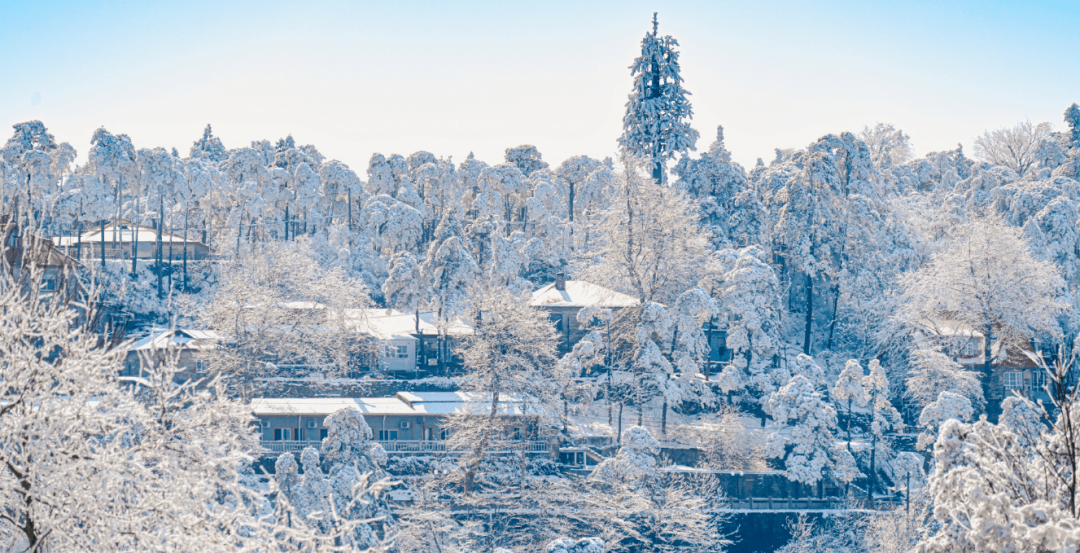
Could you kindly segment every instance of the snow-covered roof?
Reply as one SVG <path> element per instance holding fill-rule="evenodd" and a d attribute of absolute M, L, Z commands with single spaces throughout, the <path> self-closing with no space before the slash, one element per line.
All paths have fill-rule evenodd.
<path fill-rule="evenodd" d="M 558 290 L 555 283 L 548 284 L 533 292 L 530 305 L 537 307 L 587 307 L 591 306 L 604 307 L 627 307 L 639 305 L 640 301 L 636 298 L 587 281 L 573 280 L 566 280 L 564 290 Z"/>
<path fill-rule="evenodd" d="M 358 329 L 384 339 L 410 337 L 417 332 L 417 317 L 415 313 L 405 313 L 391 309 L 352 309 L 346 311 L 347 316 L 355 321 Z M 435 335 L 439 333 L 437 314 L 433 312 L 419 312 L 419 333 L 427 335 Z M 448 335 L 455 336 L 468 335 L 473 333 L 473 327 L 458 319 L 447 324 L 445 330 Z"/>
<path fill-rule="evenodd" d="M 213 331 L 199 330 L 175 329 L 151 334 L 137 341 L 130 347 L 130 351 L 139 351 L 162 350 L 169 348 L 194 349 L 201 349 L 212 348 L 214 343 L 219 339 L 219 335 Z"/>
<path fill-rule="evenodd" d="M 123 243 L 132 242 L 136 237 L 140 243 L 157 242 L 157 231 L 151 227 L 130 224 L 125 222 L 118 227 L 114 224 L 105 225 L 105 239 L 107 243 L 114 239 L 114 229 L 116 241 Z M 68 247 L 77 245 L 81 239 L 81 243 L 100 242 L 101 238 L 101 227 L 86 231 L 79 236 L 66 236 L 53 238 L 54 243 L 59 246 Z M 163 231 L 161 239 L 164 243 L 175 243 L 202 244 L 198 241 L 190 238 L 185 241 L 183 237 Z"/>
<path fill-rule="evenodd" d="M 257 416 L 328 416 L 342 409 L 355 409 L 366 415 L 378 416 L 387 415 L 421 416 L 426 415 L 447 415 L 466 411 L 469 407 L 472 399 L 482 400 L 484 398 L 464 392 L 400 392 L 393 397 L 385 398 L 257 398 L 252 401 L 252 411 Z M 533 408 L 526 408 L 521 400 L 500 394 L 499 403 L 499 415 L 537 414 Z M 474 404 L 479 412 L 488 413 L 486 406 Z"/>

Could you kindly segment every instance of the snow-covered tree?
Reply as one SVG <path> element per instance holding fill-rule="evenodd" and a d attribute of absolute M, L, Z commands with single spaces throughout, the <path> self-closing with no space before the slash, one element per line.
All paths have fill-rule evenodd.
<path fill-rule="evenodd" d="M 348 374 L 362 354 L 370 353 L 371 342 L 356 337 L 358 321 L 348 313 L 370 306 L 367 288 L 338 267 L 325 270 L 318 262 L 309 240 L 305 238 L 294 242 L 267 242 L 254 245 L 250 256 L 241 263 L 226 263 L 218 265 L 219 277 L 212 298 L 198 315 L 203 327 L 216 332 L 222 337 L 216 347 L 205 352 L 214 369 L 238 378 L 283 376 L 278 365 L 301 366 L 319 374 L 343 376 Z"/>
<path fill-rule="evenodd" d="M 398 309 L 405 312 L 414 312 L 418 310 L 425 297 L 420 268 L 411 252 L 403 251 L 395 254 L 391 259 L 388 266 L 388 276 L 382 288 L 387 307 Z"/>
<path fill-rule="evenodd" d="M 643 427 L 635 426 L 624 431 L 619 452 L 596 467 L 588 480 L 584 494 L 578 493 L 578 504 L 585 504 L 584 514 L 566 513 L 573 526 L 596 529 L 610 546 L 610 551 L 680 551 L 688 546 L 701 551 L 718 550 L 730 543 L 719 530 L 719 521 L 714 511 L 723 505 L 722 494 L 708 477 L 694 481 L 679 475 L 664 475 L 657 461 L 661 445 Z"/>
<path fill-rule="evenodd" d="M 125 349 L 112 347 L 112 340 L 92 332 L 84 323 L 95 320 L 96 290 L 74 300 L 50 293 L 42 295 L 40 266 L 31 266 L 20 272 L 21 282 L 14 281 L 9 266 L 0 271 L 0 378 L 5 384 L 0 393 L 0 531 L 0 546 L 6 551 L 216 551 L 275 548 L 314 550 L 328 546 L 367 521 L 351 521 L 338 533 L 320 535 L 286 524 L 293 512 L 286 506 L 272 503 L 275 487 L 258 484 L 249 465 L 259 446 L 251 425 L 250 406 L 227 395 L 217 379 L 175 384 L 176 359 L 144 365 L 140 378 L 120 377 Z"/>
<path fill-rule="evenodd" d="M 870 151 L 871 158 L 876 166 L 883 171 L 894 166 L 903 165 L 912 159 L 913 154 L 909 136 L 889 123 L 877 123 L 872 127 L 866 126 L 859 134 L 859 139 L 866 143 Z"/>
<path fill-rule="evenodd" d="M 513 426 L 519 427 L 523 464 L 526 458 L 523 444 L 540 429 L 528 427 L 538 423 L 502 415 L 517 413 L 521 416 L 538 414 L 543 406 L 553 403 L 556 394 L 553 371 L 557 362 L 557 344 L 555 332 L 544 312 L 530 307 L 524 297 L 513 295 L 503 289 L 487 289 L 475 302 L 472 319 L 478 322 L 475 331 L 467 337 L 458 352 L 463 357 L 466 374 L 461 383 L 462 389 L 472 394 L 475 399 L 466 411 L 447 417 L 447 428 L 451 429 L 449 447 L 468 451 L 460 460 L 461 482 L 466 495 L 473 494 L 482 461 L 501 436 L 513 433 Z"/>
<path fill-rule="evenodd" d="M 505 151 L 505 159 L 506 163 L 512 164 L 517 167 L 527 179 L 535 171 L 549 168 L 548 164 L 541 159 L 542 156 L 536 147 L 532 145 L 522 145 L 514 148 L 507 148 Z"/>
<path fill-rule="evenodd" d="M 993 131 L 987 131 L 975 139 L 974 151 L 977 156 L 992 164 L 999 165 L 1009 168 L 1019 177 L 1024 177 L 1037 161 L 1036 153 L 1041 143 L 1050 137 L 1052 130 L 1051 124 L 1045 122 L 1033 126 L 1030 121 L 1024 121 L 1011 128 L 1004 128 Z"/>
<path fill-rule="evenodd" d="M 939 435 L 939 430 L 944 423 L 950 420 L 956 420 L 963 422 L 970 421 L 974 411 L 969 400 L 965 397 L 948 391 L 942 391 L 936 400 L 928 404 L 921 412 L 918 423 L 922 429 L 917 440 L 917 448 L 923 450 L 932 445 Z"/>
<path fill-rule="evenodd" d="M 447 214 L 441 222 L 433 240 L 429 246 L 426 257 L 420 268 L 425 282 L 431 286 L 433 306 L 438 312 L 440 320 L 449 321 L 462 314 L 468 309 L 470 288 L 474 285 L 479 274 L 477 263 L 467 249 L 463 240 L 461 224 L 452 212 Z"/>
<path fill-rule="evenodd" d="M 902 278 L 904 304 L 898 316 L 904 322 L 935 328 L 940 324 L 963 325 L 983 334 L 983 396 L 989 400 L 994 338 L 1018 335 L 1028 338 L 1042 336 L 1053 337 L 1061 334 L 1055 316 L 1066 307 L 1059 298 L 1064 286 L 1058 270 L 1051 263 L 1034 259 L 1019 229 L 1007 226 L 997 216 L 975 220 L 957 228 L 942 249 L 932 255 L 928 263 L 914 273 Z"/>
<path fill-rule="evenodd" d="M 726 347 L 732 351 L 732 362 L 723 369 L 725 392 L 736 391 L 747 384 L 765 396 L 787 381 L 776 381 L 777 374 L 770 371 L 775 357 L 779 354 L 780 338 L 780 318 L 783 310 L 778 283 L 774 270 L 765 261 L 766 254 L 761 247 L 752 246 L 744 249 L 719 251 L 718 256 L 723 259 L 723 272 L 718 285 L 719 309 L 727 318 L 728 326 Z"/>
<path fill-rule="evenodd" d="M 828 477 L 841 482 L 850 482 L 860 475 L 850 451 L 836 443 L 833 432 L 836 428 L 837 418 L 835 409 L 823 399 L 815 383 L 815 373 L 820 374 L 820 369 L 808 356 L 800 355 L 804 360 L 802 374 L 797 374 L 785 385 L 771 395 L 764 407 L 779 427 L 768 439 L 767 452 L 771 457 L 785 457 L 786 472 L 788 479 L 808 485 L 814 485 Z M 789 443 L 793 446 L 789 454 L 785 451 Z"/>
<path fill-rule="evenodd" d="M 219 137 L 214 137 L 209 123 L 204 130 L 203 136 L 199 140 L 195 141 L 190 149 L 189 157 L 196 158 L 205 159 L 213 163 L 219 163 L 228 157 L 227 151 Z"/>
<path fill-rule="evenodd" d="M 544 551 L 547 553 L 605 553 L 606 549 L 603 540 L 596 537 L 579 539 L 567 538 L 558 538 L 549 542 Z"/>
<path fill-rule="evenodd" d="M 723 127 L 718 127 L 716 141 L 696 160 L 686 156 L 682 157 L 673 170 L 680 177 L 675 183 L 675 187 L 682 189 L 697 205 L 701 222 L 711 233 L 714 243 L 719 245 L 734 242 L 740 246 L 748 246 L 744 241 L 746 236 L 732 237 L 729 230 L 733 223 L 746 220 L 746 214 L 735 212 L 742 208 L 754 209 L 752 206 L 736 205 L 737 199 L 747 191 L 749 185 L 745 171 L 739 164 L 733 162 L 724 144 Z"/>
<path fill-rule="evenodd" d="M 851 425 L 854 406 L 864 407 L 869 399 L 866 391 L 863 386 L 864 373 L 861 365 L 858 360 L 851 359 L 846 363 L 835 384 L 831 391 L 831 397 L 837 402 L 846 403 L 848 419 L 845 428 L 847 435 L 849 450 L 851 439 Z"/>
<path fill-rule="evenodd" d="M 658 185 L 642 175 L 639 166 L 630 164 L 617 174 L 614 184 L 615 190 L 612 205 L 605 211 L 600 227 L 603 236 L 594 249 L 580 253 L 586 265 L 581 276 L 588 280 L 628 294 L 642 300 L 673 304 L 678 294 L 698 284 L 712 268 L 708 253 L 709 235 L 696 224 L 692 206 L 680 191 Z"/>
<path fill-rule="evenodd" d="M 883 465 L 888 461 L 891 454 L 891 449 L 885 439 L 885 435 L 897 425 L 902 423 L 902 419 L 899 413 L 893 406 L 889 400 L 890 393 L 888 379 L 878 360 L 874 359 L 869 362 L 869 374 L 862 379 L 862 386 L 865 390 L 871 414 L 870 425 L 868 429 L 871 442 L 871 454 L 869 466 L 869 482 L 867 488 L 868 503 L 873 505 L 873 494 L 877 481 L 877 473 L 879 454 Z"/>
<path fill-rule="evenodd" d="M 654 13 L 652 32 L 647 32 L 642 41 L 642 53 L 630 67 L 635 86 L 629 96 L 623 121 L 623 133 L 619 140 L 620 147 L 625 155 L 648 162 L 653 182 L 659 184 L 665 181 L 665 163 L 677 154 L 695 149 L 698 132 L 689 126 L 693 112 L 688 97 L 690 93 L 684 88 L 678 60 L 677 41 L 669 35 L 659 36 L 657 19 Z"/>
<path fill-rule="evenodd" d="M 904 399 L 911 413 L 921 412 L 928 404 L 936 400 L 941 392 L 947 391 L 959 394 L 967 398 L 974 408 L 981 411 L 984 404 L 983 391 L 977 374 L 967 370 L 940 351 L 932 350 L 917 350 L 911 353 L 911 370 L 907 379 Z"/>

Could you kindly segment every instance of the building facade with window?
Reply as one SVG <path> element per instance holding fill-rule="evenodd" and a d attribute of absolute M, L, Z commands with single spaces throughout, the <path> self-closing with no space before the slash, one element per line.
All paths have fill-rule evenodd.
<path fill-rule="evenodd" d="M 996 406 L 1005 398 L 1017 392 L 1031 400 L 1042 400 L 1048 404 L 1049 396 L 1045 390 L 1048 378 L 1044 365 L 1052 361 L 1029 338 L 1005 332 L 996 327 L 990 343 L 991 369 L 988 403 Z M 982 373 L 985 365 L 985 351 L 986 339 L 984 333 L 965 324 L 947 320 L 941 320 L 917 327 L 912 333 L 915 344 L 921 349 L 936 348 L 950 356 L 956 363 L 973 372 Z"/>
<path fill-rule="evenodd" d="M 157 366 L 174 358 L 180 371 L 174 375 L 174 381 L 181 382 L 207 376 L 211 368 L 199 353 L 213 347 L 219 338 L 215 332 L 203 330 L 179 329 L 172 330 L 156 331 L 132 344 L 128 349 L 123 370 L 120 376 L 137 377 L 141 375 L 141 368 L 148 365 Z"/>
<path fill-rule="evenodd" d="M 342 409 L 355 409 L 362 413 L 376 440 L 391 454 L 444 453 L 447 434 L 445 420 L 448 415 L 476 411 L 478 416 L 487 416 L 481 407 L 484 399 L 464 392 L 399 392 L 392 397 L 372 398 L 260 398 L 252 401 L 252 411 L 258 421 L 264 449 L 271 453 L 299 451 L 308 446 L 318 447 L 327 434 L 326 418 Z M 503 417 L 507 427 L 517 431 L 503 438 L 521 444 L 523 437 L 531 453 L 544 453 L 548 450 L 539 428 L 539 414 L 519 400 L 509 396 L 499 396 L 500 411 L 497 416 Z"/>

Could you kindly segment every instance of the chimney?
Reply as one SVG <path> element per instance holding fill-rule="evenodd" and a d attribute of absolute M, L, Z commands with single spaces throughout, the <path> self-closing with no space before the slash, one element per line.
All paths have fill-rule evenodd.
<path fill-rule="evenodd" d="M 561 291 L 565 291 L 566 287 L 566 281 L 565 274 L 561 271 L 557 273 L 555 281 L 555 289 Z"/>

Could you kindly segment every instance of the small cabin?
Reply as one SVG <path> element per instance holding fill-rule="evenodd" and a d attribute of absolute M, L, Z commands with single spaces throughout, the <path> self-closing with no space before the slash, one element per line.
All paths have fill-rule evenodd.
<path fill-rule="evenodd" d="M 203 330 L 179 329 L 156 331 L 132 344 L 128 350 L 121 376 L 140 377 L 140 369 L 147 363 L 155 366 L 168 361 L 175 357 L 179 371 L 174 377 L 174 381 L 181 382 L 207 376 L 209 369 L 206 361 L 199 358 L 198 353 L 214 347 L 219 338 L 215 332 Z"/>

